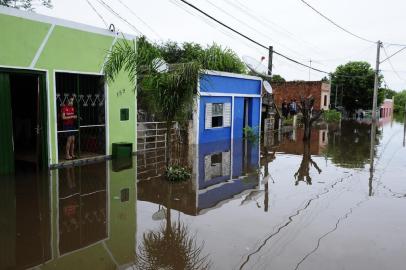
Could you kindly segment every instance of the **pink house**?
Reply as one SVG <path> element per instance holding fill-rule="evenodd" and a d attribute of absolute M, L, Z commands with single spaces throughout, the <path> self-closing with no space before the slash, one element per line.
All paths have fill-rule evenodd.
<path fill-rule="evenodd" d="M 381 106 L 380 107 L 380 118 L 387 118 L 392 117 L 394 105 L 394 100 L 393 98 L 391 99 L 385 99 Z"/>

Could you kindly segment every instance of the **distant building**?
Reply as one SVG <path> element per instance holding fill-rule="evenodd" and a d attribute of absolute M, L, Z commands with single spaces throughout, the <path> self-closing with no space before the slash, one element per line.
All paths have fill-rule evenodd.
<path fill-rule="evenodd" d="M 314 109 L 317 110 L 322 110 L 320 109 L 328 110 L 330 106 L 330 97 L 331 87 L 330 83 L 321 81 L 290 81 L 292 82 L 287 82 L 275 84 L 272 85 L 273 87 L 274 102 L 278 108 L 281 108 L 283 102 L 285 99 L 288 103 L 292 99 L 296 99 L 297 102 L 300 102 L 301 97 L 307 97 L 311 95 L 313 96 L 315 100 Z"/>
<path fill-rule="evenodd" d="M 385 99 L 380 107 L 380 118 L 387 118 L 392 116 L 393 114 L 394 104 L 394 100 L 393 98 L 391 99 Z"/>

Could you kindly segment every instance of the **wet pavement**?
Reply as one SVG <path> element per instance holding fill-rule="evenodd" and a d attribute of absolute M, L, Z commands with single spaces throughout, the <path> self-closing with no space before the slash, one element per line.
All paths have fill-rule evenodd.
<path fill-rule="evenodd" d="M 33 174 L 31 168 L 20 164 L 17 175 L 0 177 L 0 269 L 277 269 L 406 269 L 406 263 L 406 150 L 404 143 L 404 125 L 392 120 L 372 128 L 370 124 L 352 121 L 313 130 L 310 144 L 304 144 L 301 139 L 303 132 L 299 129 L 283 134 L 268 135 L 260 145 L 247 141 L 218 143 L 193 147 L 184 156 L 193 175 L 191 181 L 171 184 L 162 179 L 162 152 L 140 154 L 131 161 L 98 163 Z"/>

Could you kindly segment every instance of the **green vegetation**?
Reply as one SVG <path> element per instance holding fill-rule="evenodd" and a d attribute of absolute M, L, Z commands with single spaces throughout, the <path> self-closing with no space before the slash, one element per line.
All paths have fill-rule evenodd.
<path fill-rule="evenodd" d="M 214 43 L 210 46 L 204 48 L 198 44 L 185 42 L 181 45 L 173 41 L 169 41 L 156 46 L 160 53 L 162 58 L 167 62 L 171 64 L 177 63 L 190 62 L 194 61 L 200 64 L 202 69 L 214 70 L 238 73 L 246 73 L 246 69 L 244 64 L 235 52 L 228 48 L 224 48 Z"/>
<path fill-rule="evenodd" d="M 289 118 L 284 118 L 283 122 L 283 126 L 289 126 L 293 125 L 293 117 L 287 117 Z"/>
<path fill-rule="evenodd" d="M 341 119 L 341 113 L 335 110 L 326 110 L 328 111 L 324 111 L 322 117 L 324 121 L 328 123 L 339 122 Z"/>
<path fill-rule="evenodd" d="M 179 166 L 175 166 L 169 166 L 166 170 L 165 174 L 168 180 L 174 182 L 185 181 L 190 179 L 191 178 L 191 174 L 190 173 L 186 168 Z"/>
<path fill-rule="evenodd" d="M 259 140 L 259 136 L 255 129 L 249 126 L 243 128 L 244 135 L 247 140 L 252 143 L 257 143 Z"/>
<path fill-rule="evenodd" d="M 366 62 L 350 62 L 344 65 L 338 66 L 332 76 L 331 104 L 335 104 L 335 92 L 336 86 L 338 86 L 337 105 L 341 105 L 349 112 L 353 112 L 358 109 L 368 110 L 372 108 L 372 100 L 373 94 L 375 73 L 370 64 Z M 379 88 L 378 104 L 381 104 L 384 98 L 384 90 Z M 379 86 L 383 78 L 381 75 L 379 78 Z"/>
<path fill-rule="evenodd" d="M 138 92 L 138 104 L 140 108 L 155 116 L 157 120 L 166 122 L 167 144 L 167 154 L 166 161 L 168 167 L 170 163 L 171 136 L 169 136 L 173 122 L 178 121 L 181 125 L 188 120 L 196 94 L 197 84 L 201 69 L 208 69 L 222 71 L 244 73 L 245 69 L 244 64 L 232 50 L 214 44 L 204 49 L 199 45 L 194 43 L 185 43 L 181 46 L 171 41 L 161 44 L 150 43 L 145 37 L 140 37 L 137 42 L 120 39 L 113 47 L 109 53 L 104 69 L 107 80 L 113 81 L 121 71 L 127 72 L 131 81 L 137 86 L 134 90 Z M 160 72 L 161 68 L 165 66 L 159 59 L 163 59 L 168 64 L 166 68 Z"/>
<path fill-rule="evenodd" d="M 396 93 L 394 103 L 394 111 L 398 113 L 403 113 L 405 109 L 406 99 L 406 90 L 403 90 L 402 92 Z"/>
<path fill-rule="evenodd" d="M 11 7 L 19 9 L 32 11 L 35 9 L 33 5 L 34 4 L 35 4 L 38 2 L 40 2 L 40 4 L 46 7 L 51 8 L 52 6 L 51 0 L 42 0 L 38 1 L 28 0 L 0 0 L 0 5 L 8 7 Z"/>

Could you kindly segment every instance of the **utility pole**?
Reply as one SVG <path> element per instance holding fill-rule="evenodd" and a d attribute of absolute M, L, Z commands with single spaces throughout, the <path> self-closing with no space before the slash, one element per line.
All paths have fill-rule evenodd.
<path fill-rule="evenodd" d="M 377 53 L 376 62 L 375 77 L 374 90 L 373 97 L 372 116 L 372 121 L 374 121 L 374 123 L 377 119 L 376 111 L 377 107 L 377 96 L 379 80 L 379 74 L 380 56 L 380 49 L 382 45 L 382 43 L 383 42 L 379 41 L 377 43 Z"/>
<path fill-rule="evenodd" d="M 273 46 L 269 46 L 269 50 L 268 65 L 268 75 L 271 76 L 272 76 L 272 72 L 273 56 Z"/>
<path fill-rule="evenodd" d="M 309 80 L 310 82 L 311 74 L 312 61 L 310 58 L 309 65 Z"/>

